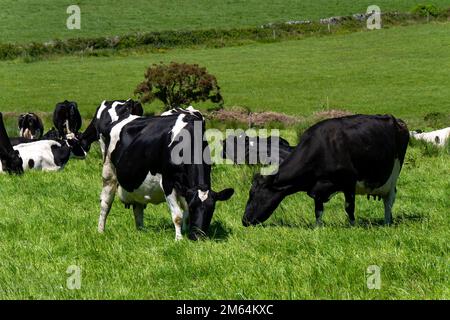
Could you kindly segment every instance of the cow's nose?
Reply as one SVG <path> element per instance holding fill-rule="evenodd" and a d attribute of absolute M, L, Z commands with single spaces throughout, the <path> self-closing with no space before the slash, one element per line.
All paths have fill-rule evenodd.
<path fill-rule="evenodd" d="M 248 227 L 253 224 L 245 217 L 242 219 L 242 223 L 244 227 Z"/>

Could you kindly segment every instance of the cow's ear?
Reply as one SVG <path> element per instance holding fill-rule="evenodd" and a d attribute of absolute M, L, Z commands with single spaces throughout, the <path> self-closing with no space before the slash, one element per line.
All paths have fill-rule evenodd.
<path fill-rule="evenodd" d="M 216 193 L 216 192 L 213 193 L 215 201 L 225 201 L 231 198 L 234 193 L 234 189 L 232 188 L 228 188 L 221 191 Z"/>

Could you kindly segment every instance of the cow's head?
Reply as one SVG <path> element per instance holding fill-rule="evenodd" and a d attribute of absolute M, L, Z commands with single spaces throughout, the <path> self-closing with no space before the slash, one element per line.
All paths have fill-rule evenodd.
<path fill-rule="evenodd" d="M 249 198 L 247 202 L 245 212 L 242 221 L 244 226 L 256 225 L 265 221 L 268 219 L 286 195 L 284 191 L 277 188 L 273 185 L 274 175 L 266 176 L 255 174 L 249 194 Z"/>
<path fill-rule="evenodd" d="M 215 192 L 206 186 L 200 186 L 189 189 L 184 188 L 177 184 L 176 183 L 176 188 L 185 198 L 189 208 L 189 239 L 196 240 L 205 237 L 210 226 L 215 207 L 217 201 L 225 201 L 231 198 L 234 193 L 234 189 L 230 188 L 225 189 L 219 192 Z"/>
<path fill-rule="evenodd" d="M 10 173 L 23 174 L 23 162 L 18 151 L 13 149 L 5 128 L 3 121 L 2 113 L 0 113 L 0 157 L 3 171 Z"/>
<path fill-rule="evenodd" d="M 18 125 L 20 136 L 29 139 L 38 139 L 42 137 L 44 128 L 41 119 L 34 113 L 27 113 L 25 114 L 21 114 L 18 119 Z"/>

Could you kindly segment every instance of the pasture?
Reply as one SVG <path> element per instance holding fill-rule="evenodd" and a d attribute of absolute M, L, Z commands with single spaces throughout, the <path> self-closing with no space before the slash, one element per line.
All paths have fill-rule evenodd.
<path fill-rule="evenodd" d="M 22 43 L 34 41 L 43 42 L 58 38 L 90 37 L 108 35 L 119 35 L 142 31 L 185 30 L 255 26 L 272 22 L 283 22 L 292 20 L 317 19 L 332 16 L 366 12 L 368 5 L 373 5 L 374 1 L 366 0 L 360 1 L 344 0 L 331 2 L 326 0 L 277 0 L 273 1 L 265 0 L 230 0 L 226 1 L 212 0 L 154 0 L 150 1 L 142 0 L 135 0 L 131 6 L 128 1 L 118 0 L 113 2 L 106 0 L 80 0 L 76 3 L 82 9 L 82 30 L 70 31 L 64 28 L 68 15 L 66 11 L 67 7 L 75 3 L 69 1 L 45 0 L 34 2 L 27 0 L 3 0 L 0 9 L 0 42 L 17 42 Z M 375 2 L 383 12 L 397 10 L 405 12 L 410 10 L 414 6 L 424 2 L 419 0 L 379 0 Z M 425 2 L 444 8 L 448 6 L 448 0 L 434 0 Z"/>
<path fill-rule="evenodd" d="M 167 205 L 149 206 L 145 212 L 145 231 L 136 231 L 132 214 L 116 198 L 104 234 L 97 234 L 102 163 L 98 144 L 91 151 L 86 160 L 71 160 L 63 171 L 55 173 L 29 172 L 20 177 L 0 175 L 0 297 L 7 299 L 53 298 L 114 299 L 448 299 L 450 295 L 448 283 L 450 208 L 450 149 L 438 150 L 425 144 L 415 143 L 408 149 L 404 167 L 400 176 L 392 226 L 384 228 L 382 203 L 357 196 L 355 227 L 350 227 L 345 213 L 343 195 L 338 195 L 325 206 L 324 228 L 314 228 L 313 201 L 303 193 L 288 197 L 263 226 L 243 229 L 241 221 L 255 167 L 215 165 L 212 178 L 214 190 L 233 186 L 237 193 L 228 201 L 217 205 L 208 241 L 174 241 L 174 230 Z M 77 100 L 86 125 L 101 100 L 131 97 L 135 86 L 142 80 L 145 66 L 162 61 L 178 61 L 201 64 L 217 77 L 222 88 L 226 107 L 243 106 L 255 111 L 271 110 L 307 117 L 317 111 L 340 109 L 363 113 L 391 113 L 405 120 L 411 128 L 437 128 L 435 123 L 423 120 L 428 114 L 437 113 L 447 125 L 450 114 L 449 45 L 450 23 L 433 23 L 332 37 L 214 49 L 180 49 L 157 53 L 113 55 L 106 57 L 56 57 L 31 63 L 20 60 L 0 62 L 0 110 L 4 112 L 10 136 L 15 132 L 16 113 L 38 110 L 46 115 L 46 129 L 50 128 L 49 115 L 57 101 L 68 99 Z M 242 21 L 229 12 L 223 20 L 220 15 L 213 18 L 215 25 L 261 23 L 268 19 L 285 20 L 303 8 L 298 4 L 284 13 L 274 10 L 279 16 L 252 15 L 251 21 Z M 364 10 L 355 9 L 349 1 L 323 10 L 325 1 L 318 1 L 304 14 L 313 17 L 350 13 Z M 67 269 L 71 264 L 82 267 L 82 285 L 80 290 L 67 290 Z M 381 290 L 368 290 L 366 283 L 366 268 L 371 265 L 381 266 Z M 18 40 L 41 40 L 52 31 L 37 27 L 39 34 L 4 33 Z M 293 144 L 297 142 L 297 127 L 285 127 L 280 133 Z M 191 19 L 190 27 L 211 26 L 212 20 Z M 155 29 L 167 28 L 172 18 L 158 22 L 149 19 Z M 408 8 L 416 1 L 399 1 L 395 8 Z M 159 105 L 144 106 L 147 112 L 159 110 Z M 134 30 L 120 25 L 113 32 Z M 245 7 L 250 10 L 260 2 L 252 1 Z M 108 26 L 95 29 L 104 33 Z M 195 5 L 191 10 L 202 14 Z M 187 26 L 174 24 L 173 29 Z"/>

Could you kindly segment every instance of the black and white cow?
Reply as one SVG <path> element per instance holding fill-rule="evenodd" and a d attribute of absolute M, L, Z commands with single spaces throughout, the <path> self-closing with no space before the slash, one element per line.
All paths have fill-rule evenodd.
<path fill-rule="evenodd" d="M 396 194 L 396 184 L 404 159 L 409 139 L 409 132 L 404 122 L 389 115 L 354 115 L 340 118 L 325 120 L 316 124 L 308 129 L 302 136 L 299 144 L 291 154 L 281 164 L 277 173 L 269 176 L 255 175 L 242 221 L 244 226 L 254 225 L 266 221 L 284 198 L 288 195 L 301 191 L 305 192 L 314 199 L 315 207 L 316 223 L 320 226 L 325 203 L 337 192 L 343 192 L 345 196 L 345 209 L 349 217 L 350 223 L 354 225 L 355 194 L 363 194 L 381 197 L 384 201 L 385 213 L 385 223 L 389 225 L 392 221 L 392 208 Z"/>
<path fill-rule="evenodd" d="M 18 119 L 18 125 L 19 133 L 20 137 L 23 137 L 29 139 L 37 139 L 41 138 L 44 132 L 44 127 L 42 121 L 39 116 L 34 113 L 26 113 L 20 115 Z"/>
<path fill-rule="evenodd" d="M 75 142 L 47 140 L 41 140 L 27 139 L 22 137 L 9 139 L 0 112 L 0 172 L 17 173 L 23 173 L 23 171 L 31 169 L 47 171 L 54 171 L 62 169 L 68 161 L 74 149 L 79 151 L 74 152 L 82 152 L 81 147 Z"/>
<path fill-rule="evenodd" d="M 275 161 L 277 164 L 282 162 L 294 149 L 285 139 L 277 136 L 270 136 L 267 138 L 256 136 L 249 136 L 244 132 L 238 135 L 235 134 L 229 135 L 222 143 L 222 158 L 231 160 L 234 164 L 261 164 L 265 165 Z"/>
<path fill-rule="evenodd" d="M 99 233 L 104 231 L 106 220 L 116 193 L 127 208 L 132 205 L 137 229 L 143 227 L 143 212 L 147 204 L 157 204 L 166 201 L 172 214 L 172 220 L 175 226 L 175 240 L 182 240 L 182 228 L 189 214 L 189 239 L 196 240 L 206 234 L 210 225 L 216 202 L 229 199 L 233 195 L 234 189 L 226 189 L 220 192 L 214 192 L 211 188 L 211 166 L 202 158 L 200 163 L 175 163 L 172 158 L 172 152 L 181 142 L 177 139 L 181 131 L 188 132 L 193 139 L 191 146 L 197 144 L 203 150 L 209 151 L 207 142 L 203 141 L 204 125 L 203 117 L 196 115 L 197 111 L 177 112 L 163 116 L 142 117 L 131 114 L 124 101 L 103 101 L 97 110 L 91 123 L 83 134 L 82 143 L 86 146 L 99 138 L 104 160 L 102 176 L 103 180 L 103 188 L 101 194 L 101 207 L 98 228 Z M 193 133 L 196 125 L 202 130 L 199 138 Z"/>
<path fill-rule="evenodd" d="M 3 116 L 0 111 L 0 172 L 7 172 L 11 174 L 15 173 L 16 174 L 23 174 L 23 162 L 18 151 L 13 149 L 13 147 L 10 142 L 3 120 Z"/>
<path fill-rule="evenodd" d="M 79 112 L 77 103 L 72 101 L 65 100 L 64 102 L 57 103 L 53 115 L 53 122 L 55 127 L 58 132 L 60 137 L 64 137 L 68 135 L 72 135 L 76 133 L 80 130 L 82 123 L 81 116 Z"/>

